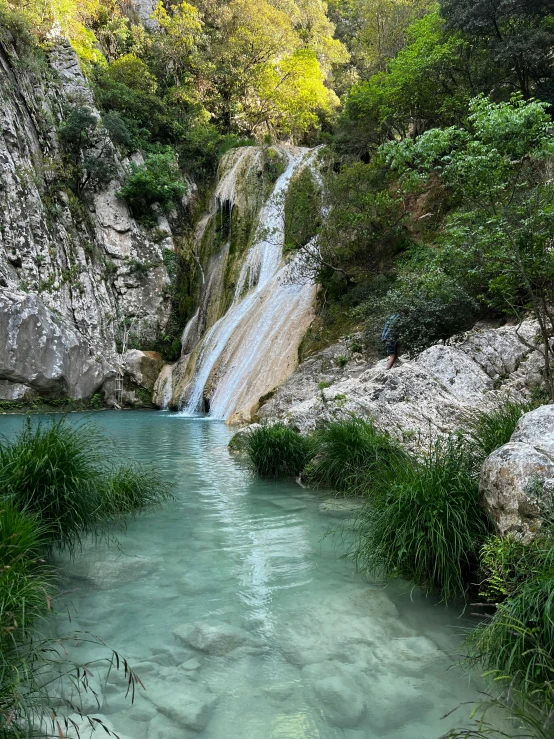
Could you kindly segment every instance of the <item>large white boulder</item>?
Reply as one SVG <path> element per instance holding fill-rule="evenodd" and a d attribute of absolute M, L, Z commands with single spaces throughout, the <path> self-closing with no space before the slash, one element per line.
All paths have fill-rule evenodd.
<path fill-rule="evenodd" d="M 550 515 L 552 510 L 554 487 L 554 405 L 545 405 L 523 416 L 519 422 L 510 442 L 492 453 L 485 462 L 481 473 L 480 486 L 483 502 L 490 514 L 500 535 L 513 534 L 523 541 L 529 541 L 540 531 L 544 518 Z"/>

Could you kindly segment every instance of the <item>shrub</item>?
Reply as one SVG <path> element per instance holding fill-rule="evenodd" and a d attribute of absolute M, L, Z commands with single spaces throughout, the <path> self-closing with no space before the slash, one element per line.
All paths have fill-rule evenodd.
<path fill-rule="evenodd" d="M 384 470 L 377 481 L 377 489 L 363 511 L 358 522 L 354 557 L 360 570 L 389 580 L 398 576 L 414 582 L 429 592 L 438 592 L 445 600 L 464 595 L 477 565 L 479 549 L 490 529 L 490 523 L 479 503 L 478 483 L 474 473 L 475 463 L 472 455 L 459 439 L 450 438 L 436 443 L 427 455 L 418 461 L 400 458 Z"/>
<path fill-rule="evenodd" d="M 402 351 L 412 357 L 433 345 L 471 327 L 474 323 L 478 313 L 478 307 L 476 303 L 462 287 L 439 271 L 435 270 L 422 275 L 404 275 L 385 297 L 368 301 L 358 311 L 366 317 L 368 343 L 376 343 L 387 317 L 394 314 L 399 316 L 394 325 L 395 337 Z"/>
<path fill-rule="evenodd" d="M 380 474 L 395 461 L 405 456 L 399 445 L 384 433 L 377 430 L 372 422 L 356 418 L 331 423 L 314 434 L 314 446 L 316 456 L 306 469 L 305 476 L 311 483 L 354 494 L 365 494 L 370 490 L 375 477 Z"/>
<path fill-rule="evenodd" d="M 311 445 L 310 441 L 292 429 L 282 424 L 276 424 L 269 426 L 264 426 L 249 432 L 245 435 L 244 448 L 250 466 L 260 477 L 273 478 L 294 477 L 302 472 L 312 455 Z"/>
<path fill-rule="evenodd" d="M 131 162 L 131 171 L 118 195 L 127 201 L 135 217 L 151 222 L 153 218 L 152 208 L 155 203 L 165 212 L 169 211 L 173 206 L 186 192 L 187 188 L 182 179 L 173 151 L 169 147 L 162 152 L 148 155 L 143 165 L 137 165 Z"/>
<path fill-rule="evenodd" d="M 169 498 L 169 489 L 154 468 L 140 465 L 136 463 L 125 466 L 109 466 L 113 461 L 113 444 L 88 422 L 74 428 L 63 418 L 49 423 L 32 424 L 27 418 L 23 429 L 14 441 L 3 441 L 0 445 L 0 501 L 9 500 L 17 510 L 28 512 L 36 516 L 44 529 L 44 543 L 50 547 L 57 546 L 72 551 L 79 546 L 86 533 L 100 534 L 113 516 L 123 513 L 137 512 Z"/>

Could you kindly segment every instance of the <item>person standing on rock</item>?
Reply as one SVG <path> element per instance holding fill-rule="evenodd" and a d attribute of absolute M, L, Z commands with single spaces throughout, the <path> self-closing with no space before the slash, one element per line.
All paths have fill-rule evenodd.
<path fill-rule="evenodd" d="M 388 360 L 386 369 L 390 370 L 396 362 L 398 354 L 398 345 L 394 329 L 397 322 L 400 317 L 400 314 L 393 314 L 387 318 L 382 332 L 381 339 L 388 353 Z"/>

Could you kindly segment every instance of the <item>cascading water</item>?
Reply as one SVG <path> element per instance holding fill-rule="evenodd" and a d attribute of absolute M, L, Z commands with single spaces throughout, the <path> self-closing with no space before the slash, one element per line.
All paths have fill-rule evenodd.
<path fill-rule="evenodd" d="M 292 177 L 298 169 L 311 164 L 312 150 L 280 146 L 279 151 L 286 158 L 287 166 L 276 182 L 272 194 L 260 210 L 254 239 L 244 258 L 236 284 L 232 304 L 225 314 L 207 331 L 200 344 L 192 378 L 185 388 L 181 400 L 184 415 L 197 415 L 204 411 L 204 396 L 209 388 L 209 416 L 226 420 L 237 414 L 246 419 L 261 396 L 274 388 L 294 370 L 298 346 L 311 320 L 315 293 L 315 285 L 304 280 L 294 282 L 290 277 L 290 266 L 283 264 L 283 249 L 285 237 L 285 197 Z M 232 216 L 238 178 L 250 149 L 245 149 L 235 156 L 235 160 L 220 181 L 216 194 L 215 208 L 227 207 Z M 197 314 L 192 320 L 196 324 L 185 329 L 185 337 L 189 338 L 199 319 Z"/>

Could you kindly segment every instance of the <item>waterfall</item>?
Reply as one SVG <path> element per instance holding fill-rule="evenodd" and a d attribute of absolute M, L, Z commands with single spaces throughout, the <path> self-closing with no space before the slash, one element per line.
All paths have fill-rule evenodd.
<path fill-rule="evenodd" d="M 310 166 L 312 150 L 280 146 L 279 150 L 286 158 L 285 169 L 275 183 L 272 194 L 260 209 L 254 238 L 243 259 L 230 308 L 205 334 L 197 348 L 194 369 L 180 399 L 183 414 L 193 416 L 204 412 L 204 396 L 209 392 L 209 416 L 226 420 L 237 415 L 246 420 L 260 398 L 289 376 L 296 366 L 298 347 L 313 317 L 315 286 L 310 282 L 292 280 L 290 266 L 283 263 L 285 197 L 292 177 L 299 168 Z M 227 207 L 232 217 L 237 186 L 249 154 L 255 165 L 262 151 L 257 149 L 253 160 L 252 148 L 238 149 L 219 183 L 212 206 L 213 210 Z M 197 329 L 203 304 L 209 292 L 209 285 L 201 298 L 199 310 L 185 329 L 183 337 L 183 351 L 190 352 L 190 339 Z"/>

